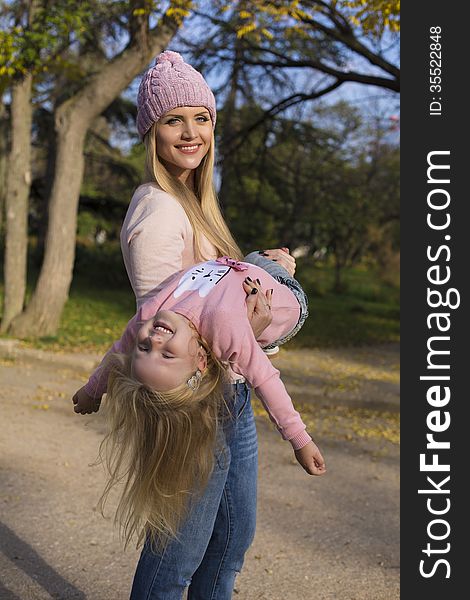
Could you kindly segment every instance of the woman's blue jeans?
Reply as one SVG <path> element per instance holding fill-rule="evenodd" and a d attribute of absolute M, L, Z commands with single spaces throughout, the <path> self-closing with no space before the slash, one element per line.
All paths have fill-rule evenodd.
<path fill-rule="evenodd" d="M 231 403 L 233 416 L 224 427 L 224 448 L 218 452 L 214 471 L 203 494 L 194 504 L 179 533 L 178 540 L 171 541 L 160 555 L 153 553 L 147 544 L 143 548 L 134 579 L 130 600 L 180 600 L 188 586 L 188 600 L 231 600 L 236 575 L 241 570 L 246 552 L 254 538 L 256 522 L 257 475 L 258 457 L 257 436 L 253 412 L 250 399 L 250 389 L 246 383 L 237 383 L 230 387 L 236 391 Z"/>

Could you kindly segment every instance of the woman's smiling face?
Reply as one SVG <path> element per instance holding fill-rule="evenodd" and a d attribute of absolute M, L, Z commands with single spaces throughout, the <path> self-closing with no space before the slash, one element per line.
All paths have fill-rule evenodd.
<path fill-rule="evenodd" d="M 156 143 L 158 155 L 169 172 L 176 177 L 181 177 L 186 172 L 197 168 L 209 150 L 211 144 L 213 127 L 209 112 L 205 107 L 178 107 L 168 112 L 158 121 L 156 129 Z"/>
<path fill-rule="evenodd" d="M 132 358 L 132 375 L 140 381 L 155 390 L 163 392 L 173 389 L 189 379 L 198 368 L 202 370 L 207 366 L 206 352 L 200 347 L 194 331 L 185 317 L 171 311 L 160 310 L 152 318 L 144 322 L 138 332 Z"/>

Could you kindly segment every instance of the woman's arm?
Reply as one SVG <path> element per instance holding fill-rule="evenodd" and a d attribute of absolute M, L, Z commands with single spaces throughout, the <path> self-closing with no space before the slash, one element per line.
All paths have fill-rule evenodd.
<path fill-rule="evenodd" d="M 176 200 L 169 195 L 151 188 L 149 192 L 142 197 L 132 201 L 121 231 L 121 247 L 128 275 L 139 306 L 149 297 L 154 295 L 156 289 L 169 277 L 182 269 L 183 261 L 185 252 L 192 252 L 192 232 L 188 221 L 183 209 Z"/>
<path fill-rule="evenodd" d="M 293 277 L 296 269 L 296 262 L 294 257 L 290 255 L 289 248 L 284 247 L 280 249 L 270 249 L 262 251 L 262 255 L 271 260 L 277 262 L 287 270 L 291 277 Z"/>
<path fill-rule="evenodd" d="M 292 277 L 295 271 L 295 259 L 291 257 L 288 248 L 281 249 L 254 251 L 249 253 L 244 259 L 246 262 L 254 264 L 267 270 L 260 262 L 266 262 L 270 260 L 277 263 L 285 269 L 288 275 Z M 268 298 L 269 290 L 263 294 L 257 297 L 257 301 L 251 300 L 251 304 L 257 307 L 255 311 L 248 310 L 248 317 L 256 339 L 260 339 L 263 332 L 272 323 L 272 316 L 269 315 L 269 307 L 271 303 L 271 297 Z M 279 353 L 279 346 L 268 350 L 264 349 L 265 355 L 271 357 Z M 253 282 L 252 288 L 257 288 L 258 291 L 262 289 L 261 283 Z M 244 285 L 245 292 L 249 294 L 253 289 L 248 290 Z M 267 299 L 269 306 L 266 306 L 265 301 Z M 260 259 L 259 255 L 263 256 L 265 259 Z"/>
<path fill-rule="evenodd" d="M 255 282 L 251 285 L 244 282 L 242 287 L 247 295 L 246 300 L 247 312 L 247 316 L 256 339 L 261 336 L 265 329 L 270 325 L 272 321 L 271 304 L 272 290 L 267 290 L 265 293 L 260 283 Z M 256 293 L 252 291 L 256 289 Z"/>

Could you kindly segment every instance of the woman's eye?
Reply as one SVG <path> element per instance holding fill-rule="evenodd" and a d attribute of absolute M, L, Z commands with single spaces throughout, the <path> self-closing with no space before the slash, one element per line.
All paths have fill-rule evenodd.
<path fill-rule="evenodd" d="M 201 116 L 196 119 L 199 120 L 202 122 L 206 122 L 210 119 L 209 118 L 204 116 Z"/>
<path fill-rule="evenodd" d="M 172 118 L 167 121 L 167 124 L 174 124 L 179 122 L 179 119 L 175 118 Z"/>
<path fill-rule="evenodd" d="M 148 352 L 148 347 L 143 345 L 140 345 L 139 343 L 138 348 L 139 350 L 143 352 Z"/>
<path fill-rule="evenodd" d="M 171 356 L 166 354 L 162 354 L 163 358 L 166 359 L 170 359 L 174 357 Z"/>

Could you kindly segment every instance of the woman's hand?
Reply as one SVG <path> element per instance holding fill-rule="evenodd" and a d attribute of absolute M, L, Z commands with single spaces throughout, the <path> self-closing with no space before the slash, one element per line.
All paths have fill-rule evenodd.
<path fill-rule="evenodd" d="M 314 442 L 310 441 L 306 446 L 294 451 L 296 459 L 308 474 L 319 476 L 326 474 L 326 468 L 324 459 L 320 451 Z"/>
<path fill-rule="evenodd" d="M 287 270 L 291 277 L 293 277 L 296 269 L 296 263 L 295 258 L 290 255 L 288 248 L 284 247 L 280 249 L 271 249 L 262 251 L 261 254 L 267 258 L 276 262 L 277 262 Z"/>
<path fill-rule="evenodd" d="M 264 294 L 260 281 L 249 281 L 245 280 L 242 287 L 247 295 L 246 301 L 247 309 L 247 315 L 256 340 L 259 338 L 263 332 L 272 322 L 271 305 L 271 301 L 273 290 L 268 290 Z"/>
<path fill-rule="evenodd" d="M 92 397 L 84 390 L 84 387 L 81 387 L 75 394 L 72 399 L 74 406 L 74 412 L 82 414 L 90 414 L 94 412 L 98 412 L 100 407 L 101 399 Z"/>

